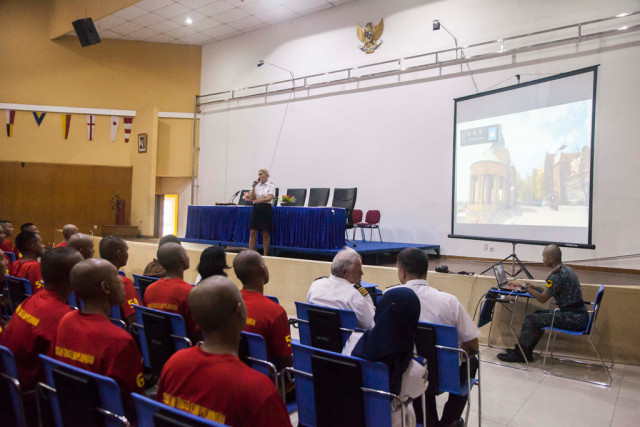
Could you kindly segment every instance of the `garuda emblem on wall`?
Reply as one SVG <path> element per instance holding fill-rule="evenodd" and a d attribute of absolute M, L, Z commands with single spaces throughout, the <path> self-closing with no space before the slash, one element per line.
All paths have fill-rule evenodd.
<path fill-rule="evenodd" d="M 382 34 L 384 29 L 384 23 L 382 17 L 380 21 L 374 28 L 373 23 L 370 22 L 365 25 L 363 29 L 358 23 L 357 28 L 357 35 L 359 39 L 364 45 L 358 47 L 363 51 L 368 54 L 372 53 L 382 44 L 382 40 L 378 41 Z"/>

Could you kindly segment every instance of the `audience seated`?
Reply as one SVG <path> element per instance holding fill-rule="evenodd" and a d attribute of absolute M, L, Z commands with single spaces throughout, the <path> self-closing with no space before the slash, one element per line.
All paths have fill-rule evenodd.
<path fill-rule="evenodd" d="M 165 276 L 157 281 L 148 286 L 144 294 L 144 305 L 150 308 L 179 314 L 183 317 L 189 337 L 194 343 L 200 340 L 201 335 L 191 313 L 188 301 L 189 292 L 194 288 L 189 284 L 183 280 L 185 270 L 189 269 L 189 259 L 185 250 L 179 243 L 165 243 L 159 247 L 157 254 L 157 258 L 159 262 L 164 268 L 166 272 Z"/>
<path fill-rule="evenodd" d="M 14 232 L 14 228 L 11 222 L 7 220 L 0 220 L 0 227 L 4 232 L 6 236 L 4 241 L 0 244 L 0 248 L 5 252 L 13 252 L 17 259 L 19 256 L 19 252 L 17 248 L 12 244 L 9 238 L 13 236 Z"/>
<path fill-rule="evenodd" d="M 264 296 L 264 286 L 269 280 L 269 271 L 261 255 L 251 250 L 244 250 L 233 259 L 233 266 L 235 274 L 242 283 L 243 287 L 241 294 L 246 307 L 247 315 L 247 321 L 243 331 L 259 334 L 264 337 L 267 347 L 267 352 L 269 359 L 274 361 L 278 370 L 293 365 L 291 345 L 291 334 L 286 311 L 278 304 Z"/>
<path fill-rule="evenodd" d="M 414 345 L 420 313 L 420 301 L 414 292 L 408 289 L 396 288 L 385 293 L 380 299 L 375 316 L 375 326 L 370 330 L 363 333 L 354 333 L 346 343 L 343 352 L 366 360 L 384 363 L 388 367 L 390 392 L 399 396 L 404 407 L 404 426 L 410 427 L 416 425 L 416 419 L 412 403 L 413 399 L 418 397 L 427 389 L 427 377 L 426 360 L 414 354 L 415 349 Z M 392 402 L 392 426 L 402 426 L 402 409 L 397 402 Z"/>
<path fill-rule="evenodd" d="M 428 256 L 423 250 L 415 248 L 406 248 L 398 254 L 397 261 L 398 276 L 402 285 L 391 289 L 408 288 L 415 292 L 421 303 L 420 321 L 453 326 L 457 328 L 459 342 L 462 349 L 469 353 L 477 352 L 479 348 L 478 339 L 480 332 L 473 321 L 455 296 L 430 287 L 426 280 L 428 267 Z M 439 426 L 459 425 L 461 421 L 460 417 L 465 407 L 467 400 L 466 396 L 460 396 L 450 393 L 439 422 L 438 417 L 435 395 L 428 394 L 426 402 L 428 425 Z M 476 358 L 471 358 L 470 372 L 473 378 L 478 368 L 478 362 Z M 460 372 L 466 382 L 466 365 L 462 365 Z"/>
<path fill-rule="evenodd" d="M 29 280 L 34 294 L 40 290 L 43 286 L 40 264 L 37 259 L 44 254 L 45 249 L 39 234 L 27 231 L 19 233 L 16 239 L 16 245 L 18 249 L 22 254 L 22 258 L 13 263 L 11 275 Z"/>
<path fill-rule="evenodd" d="M 68 242 L 71 236 L 78 233 L 79 232 L 77 227 L 73 224 L 67 224 L 63 226 L 62 231 L 63 236 L 64 240 L 56 245 L 55 247 L 64 247 L 68 245 Z"/>
<path fill-rule="evenodd" d="M 10 267 L 12 263 L 10 257 L 6 254 L 4 250 L 0 249 L 1 252 L 2 250 L 2 256 L 6 261 L 4 268 L 10 270 Z M 0 227 L 0 248 L 1 248 L 6 240 L 6 233 L 2 227 Z M 3 273 L 4 275 L 4 271 L 3 269 Z"/>
<path fill-rule="evenodd" d="M 73 247 L 81 253 L 84 259 L 88 259 L 94 257 L 94 245 L 92 237 L 90 235 L 79 233 L 77 233 L 72 235 L 69 239 L 68 244 L 69 247 Z"/>
<path fill-rule="evenodd" d="M 365 329 L 371 329 L 374 323 L 373 319 L 375 310 L 372 299 L 365 288 L 359 284 L 363 274 L 361 256 L 352 249 L 346 248 L 336 253 L 331 266 L 331 276 L 320 278 L 313 282 L 307 294 L 307 303 L 354 311 L 358 321 L 358 326 Z"/>
<path fill-rule="evenodd" d="M 169 405 L 214 421 L 237 427 L 250 426 L 291 426 L 290 420 L 282 400 L 268 377 L 250 368 L 240 361 L 237 354 L 241 332 L 246 323 L 246 309 L 239 291 L 230 280 L 222 276 L 213 276 L 204 280 L 192 290 L 189 296 L 189 304 L 197 321 L 204 333 L 204 342 L 191 348 L 179 351 L 170 358 L 163 368 L 159 382 L 157 400 Z"/>
<path fill-rule="evenodd" d="M 82 257 L 75 249 L 67 248 L 58 248 L 45 253 L 42 257 L 42 274 L 45 280 L 44 289 L 28 298 L 18 306 L 0 340 L 1 344 L 9 348 L 15 356 L 19 379 L 23 388 L 27 390 L 33 389 L 37 382 L 43 379 L 42 365 L 38 356 L 41 353 L 52 357 L 56 335 L 56 331 L 61 318 L 71 310 L 66 301 L 71 292 L 69 276 L 73 266 L 82 261 Z"/>
<path fill-rule="evenodd" d="M 225 270 L 230 268 L 226 262 L 226 252 L 222 247 L 216 246 L 210 246 L 201 253 L 200 261 L 197 268 L 198 274 L 195 284 L 197 284 L 202 280 L 214 275 L 228 276 Z"/>
<path fill-rule="evenodd" d="M 128 260 L 128 246 L 125 240 L 118 236 L 111 235 L 102 238 L 99 244 L 99 251 L 100 257 L 112 263 L 119 271 L 124 288 L 125 294 L 125 299 L 120 305 L 123 318 L 127 324 L 135 323 L 135 310 L 133 305 L 140 305 L 138 299 L 138 295 L 133 283 L 120 269 L 126 265 Z"/>
<path fill-rule="evenodd" d="M 21 232 L 32 232 L 38 234 L 39 234 L 39 230 L 35 224 L 33 223 L 23 223 L 20 228 Z"/>
<path fill-rule="evenodd" d="M 145 268 L 143 274 L 144 276 L 161 278 L 165 276 L 166 271 L 155 257 Z M 159 241 L 158 248 L 167 243 L 176 243 L 181 244 L 180 239 L 174 235 L 164 235 Z"/>
<path fill-rule="evenodd" d="M 83 260 L 72 268 L 70 276 L 71 288 L 83 302 L 83 308 L 66 314 L 59 323 L 55 345 L 55 358 L 65 363 L 103 375 L 111 377 L 118 384 L 123 395 L 127 417 L 131 417 L 133 406 L 129 396 L 131 392 L 143 392 L 144 383 L 142 357 L 136 343 L 129 333 L 114 325 L 108 318 L 111 306 L 122 303 L 124 299 L 124 288 L 116 268 L 109 262 L 102 259 L 93 258 Z"/>

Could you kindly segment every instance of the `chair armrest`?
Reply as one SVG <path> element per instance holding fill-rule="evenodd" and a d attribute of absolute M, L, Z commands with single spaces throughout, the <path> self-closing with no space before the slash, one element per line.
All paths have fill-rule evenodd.
<path fill-rule="evenodd" d="M 171 334 L 170 337 L 176 340 L 184 341 L 190 348 L 192 345 L 192 343 L 190 339 L 186 337 L 180 336 L 175 335 Z"/>

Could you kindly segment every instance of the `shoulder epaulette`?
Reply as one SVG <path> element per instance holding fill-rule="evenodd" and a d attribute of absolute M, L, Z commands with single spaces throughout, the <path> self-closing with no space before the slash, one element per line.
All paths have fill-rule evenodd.
<path fill-rule="evenodd" d="M 426 358 L 414 353 L 412 357 L 413 359 L 414 360 L 419 363 L 423 366 L 427 366 L 427 362 Z"/>
<path fill-rule="evenodd" d="M 361 293 L 361 295 L 365 297 L 369 295 L 369 294 L 366 288 L 357 283 L 358 284 L 354 284 L 353 286 L 357 291 Z"/>

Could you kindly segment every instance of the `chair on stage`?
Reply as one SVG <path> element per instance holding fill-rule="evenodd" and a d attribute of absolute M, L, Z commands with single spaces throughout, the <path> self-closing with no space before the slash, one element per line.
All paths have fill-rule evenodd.
<path fill-rule="evenodd" d="M 241 190 L 240 196 L 238 201 L 238 205 L 245 206 L 251 206 L 252 204 L 251 202 L 244 199 L 245 194 L 247 194 L 247 198 L 249 192 L 250 194 L 251 190 Z"/>
<path fill-rule="evenodd" d="M 7 314 L 12 314 L 21 303 L 27 298 L 33 294 L 31 283 L 27 279 L 6 275 L 5 278 L 5 290 L 2 292 L 8 297 L 10 313 Z"/>
<path fill-rule="evenodd" d="M 0 414 L 2 414 L 2 420 L 4 425 L 13 426 L 27 426 L 23 402 L 23 392 L 19 381 L 15 359 L 11 351 L 6 347 L 0 345 Z"/>
<path fill-rule="evenodd" d="M 470 396 L 473 385 L 478 386 L 478 410 L 479 426 L 481 422 L 481 401 L 479 353 L 468 356 L 464 350 L 458 347 L 458 338 L 457 329 L 453 326 L 423 322 L 419 322 L 415 346 L 418 354 L 422 356 L 427 360 L 429 385 L 425 395 L 438 395 L 444 392 L 467 397 L 467 408 L 464 425 L 468 425 L 468 420 L 471 403 Z M 471 378 L 470 356 L 478 361 L 477 378 Z M 466 362 L 466 378 L 461 380 L 459 360 Z M 417 400 L 414 404 L 416 416 L 420 420 L 420 414 L 424 406 Z"/>
<path fill-rule="evenodd" d="M 46 356 L 40 355 L 44 368 L 46 383 L 38 383 L 38 387 L 44 393 L 49 394 L 55 424 L 59 427 L 75 425 L 84 426 L 91 426 L 98 425 L 113 426 L 130 425 L 124 414 L 124 407 L 120 390 L 116 382 L 111 378 L 75 367 Z"/>
<path fill-rule="evenodd" d="M 131 394 L 135 404 L 138 422 L 138 426 L 161 427 L 183 427 L 187 426 L 192 427 L 203 427 L 216 426 L 224 427 L 225 425 L 199 417 L 184 411 L 148 398 L 136 393 Z"/>
<path fill-rule="evenodd" d="M 276 207 L 275 206 L 279 205 L 278 204 L 279 189 L 277 186 L 275 189 L 275 193 L 274 197 L 271 202 L 272 206 Z"/>
<path fill-rule="evenodd" d="M 357 328 L 357 319 L 355 313 L 351 311 L 316 305 L 296 301 L 297 318 L 293 319 L 297 324 L 299 329 L 300 343 L 306 345 L 330 351 L 341 352 L 344 345 L 353 331 L 364 331 L 361 329 Z"/>
<path fill-rule="evenodd" d="M 184 319 L 178 314 L 171 313 L 153 309 L 137 305 L 134 305 L 136 316 L 136 322 L 131 325 L 137 330 L 144 364 L 146 367 L 150 368 L 153 374 L 159 376 L 163 367 L 166 362 L 176 351 L 190 347 L 192 343 L 187 337 Z"/>
<path fill-rule="evenodd" d="M 614 367 L 614 360 L 599 332 L 595 324 L 602 300 L 605 286 L 601 285 L 598 291 L 594 302 L 584 302 L 593 308 L 587 312 L 590 313 L 588 324 L 584 330 L 578 331 L 556 328 L 554 326 L 555 314 L 562 310 L 559 308 L 555 308 L 551 326 L 542 328 L 544 330 L 549 330 L 548 338 L 543 361 L 543 371 L 547 374 L 605 386 L 610 386 L 612 382 L 612 377 L 609 370 Z M 553 351 L 555 343 L 555 339 L 558 332 L 569 335 L 578 336 L 586 336 L 590 344 L 600 363 L 592 363 L 576 358 L 572 359 L 553 356 Z M 562 374 L 548 370 L 546 365 L 547 357 L 553 358 L 562 362 L 567 362 L 577 364 L 596 366 L 601 366 L 608 377 L 608 382 L 589 380 L 578 377 Z M 597 350 L 592 338 L 592 333 L 594 330 L 612 362 L 607 366 Z M 550 352 L 549 345 L 553 337 Z"/>
<path fill-rule="evenodd" d="M 366 214 L 364 222 L 357 221 L 354 217 L 353 223 L 355 227 L 360 229 L 363 241 L 365 241 L 364 229 L 370 229 L 370 242 L 372 242 L 372 235 L 373 229 L 377 229 L 379 236 L 381 244 L 382 240 L 379 225 L 381 215 L 379 210 L 369 210 Z M 355 235 L 355 229 L 354 231 L 354 237 Z"/>
<path fill-rule="evenodd" d="M 323 207 L 327 206 L 328 200 L 329 198 L 330 188 L 311 188 L 309 195 L 308 207 Z"/>
<path fill-rule="evenodd" d="M 132 274 L 134 281 L 134 287 L 138 293 L 139 301 L 143 301 L 143 297 L 147 287 L 159 279 L 158 277 L 154 277 L 134 274 Z"/>
<path fill-rule="evenodd" d="M 307 190 L 306 188 L 304 189 L 287 189 L 286 195 L 292 196 L 295 197 L 296 201 L 295 202 L 288 205 L 289 206 L 304 206 L 306 200 Z"/>
<path fill-rule="evenodd" d="M 331 207 L 336 207 L 345 208 L 346 212 L 346 220 L 345 237 L 348 229 L 354 229 L 353 211 L 356 203 L 357 195 L 357 188 L 335 188 L 334 191 L 332 203 Z M 355 247 L 355 240 L 353 242 Z"/>
<path fill-rule="evenodd" d="M 362 222 L 363 218 L 363 211 L 359 209 L 354 209 L 352 212 L 352 224 L 351 228 L 353 229 L 352 241 L 355 242 L 356 228 L 356 224 Z M 364 236 L 364 234 L 362 234 L 362 239 L 363 243 L 365 241 Z M 345 235 L 347 232 L 347 228 L 345 228 Z"/>

